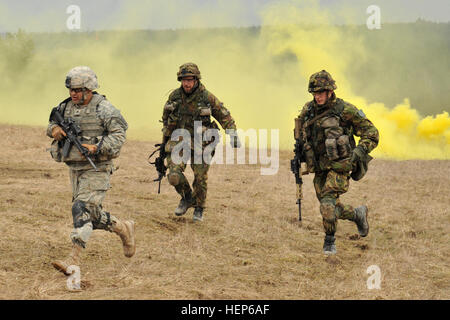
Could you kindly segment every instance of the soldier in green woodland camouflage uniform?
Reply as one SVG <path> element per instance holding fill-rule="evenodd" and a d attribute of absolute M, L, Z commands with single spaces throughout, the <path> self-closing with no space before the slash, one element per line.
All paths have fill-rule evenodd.
<path fill-rule="evenodd" d="M 53 266 L 60 271 L 68 274 L 67 268 L 71 265 L 80 265 L 80 255 L 83 248 L 85 248 L 93 230 L 101 229 L 113 232 L 121 238 L 125 256 L 130 257 L 135 254 L 134 221 L 122 221 L 102 209 L 102 203 L 106 193 L 110 186 L 110 176 L 114 170 L 112 159 L 118 157 L 122 146 L 126 139 L 127 123 L 118 110 L 103 96 L 94 91 L 98 86 L 97 76 L 89 67 L 81 66 L 71 69 L 67 75 L 65 84 L 69 91 L 70 97 L 58 105 L 57 109 L 65 119 L 72 118 L 81 130 L 80 138 L 83 145 L 91 154 L 98 171 L 96 171 L 74 145 L 67 156 L 62 155 L 59 141 L 63 140 L 66 134 L 56 122 L 50 120 L 47 131 L 47 135 L 54 139 L 51 150 L 52 157 L 58 162 L 62 161 L 68 165 L 73 194 L 72 201 L 73 230 L 70 236 L 73 244 L 71 253 L 67 259 L 53 262 Z"/>
<path fill-rule="evenodd" d="M 342 204 L 338 197 L 348 191 L 350 178 L 357 180 L 361 179 L 367 169 L 367 163 L 372 159 L 368 154 L 377 146 L 379 139 L 378 131 L 364 113 L 351 104 L 336 97 L 334 91 L 337 87 L 330 74 L 324 70 L 314 74 L 310 77 L 308 91 L 313 94 L 313 100 L 305 104 L 299 116 L 300 126 L 304 145 L 307 170 L 315 173 L 314 180 L 314 185 L 317 197 L 320 202 L 320 210 L 323 220 L 323 224 L 325 231 L 324 250 L 325 254 L 336 254 L 335 237 L 337 219 L 344 219 L 354 221 L 362 238 L 367 236 L 369 230 L 368 219 L 368 208 L 364 205 L 355 209 L 351 206 Z M 360 137 L 357 147 L 353 135 Z"/>
<path fill-rule="evenodd" d="M 236 134 L 236 125 L 230 113 L 216 97 L 206 89 L 200 81 L 201 77 L 198 67 L 192 63 L 187 63 L 180 66 L 177 76 L 178 81 L 181 81 L 181 86 L 171 93 L 164 107 L 162 119 L 163 123 L 163 144 L 167 153 L 168 177 L 169 183 L 174 186 L 181 198 L 180 202 L 174 213 L 178 216 L 185 214 L 190 207 L 195 207 L 193 217 L 194 221 L 202 221 L 207 192 L 207 176 L 209 164 L 202 156 L 200 162 L 194 160 L 194 152 L 203 152 L 208 143 L 204 141 L 201 145 L 201 150 L 194 151 L 194 122 L 199 121 L 203 133 L 208 129 L 219 129 L 216 123 L 210 119 L 212 115 L 220 124 L 232 136 L 231 143 L 234 148 L 240 147 L 240 142 Z M 191 139 L 191 149 L 190 162 L 194 175 L 193 192 L 183 172 L 186 167 L 186 162 L 174 163 L 171 153 L 179 141 L 172 141 L 171 136 L 175 129 L 184 129 L 188 131 Z"/>

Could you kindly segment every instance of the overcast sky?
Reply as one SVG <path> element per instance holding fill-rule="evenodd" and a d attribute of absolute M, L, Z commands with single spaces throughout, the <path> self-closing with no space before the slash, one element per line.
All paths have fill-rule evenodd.
<path fill-rule="evenodd" d="M 439 22 L 450 22 L 450 0 L 296 0 L 144 0 L 0 0 L 0 32 L 15 31 L 20 28 L 30 32 L 55 31 L 67 31 L 66 22 L 71 14 L 65 12 L 70 5 L 77 5 L 81 11 L 81 31 L 90 30 L 113 29 L 167 29 L 197 27 L 254 26 L 262 23 L 260 13 L 266 5 L 282 2 L 289 2 L 301 5 L 306 5 L 311 2 L 319 2 L 321 7 L 336 14 L 334 23 L 344 23 L 341 13 L 351 11 L 351 23 L 364 24 L 369 15 L 365 11 L 370 4 L 380 6 L 382 23 L 399 22 L 413 22 L 420 18 L 430 21 Z M 347 13 L 345 23 L 349 22 Z"/>

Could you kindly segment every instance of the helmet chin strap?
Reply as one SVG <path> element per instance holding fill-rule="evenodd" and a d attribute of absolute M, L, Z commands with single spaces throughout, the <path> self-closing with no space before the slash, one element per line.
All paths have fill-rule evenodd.
<path fill-rule="evenodd" d="M 87 98 L 86 95 L 86 88 L 83 88 L 82 91 L 83 95 L 82 93 L 82 99 L 81 99 L 79 104 L 81 105 L 85 105 L 84 104 Z"/>

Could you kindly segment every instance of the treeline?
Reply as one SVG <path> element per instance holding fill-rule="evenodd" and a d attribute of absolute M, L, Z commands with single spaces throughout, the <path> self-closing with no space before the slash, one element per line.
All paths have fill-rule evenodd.
<path fill-rule="evenodd" d="M 424 115 L 429 115 L 449 111 L 450 91 L 450 23 L 433 23 L 420 20 L 414 23 L 384 24 L 380 30 L 368 30 L 366 26 L 338 27 L 346 37 L 357 39 L 364 47 L 365 56 L 354 59 L 348 70 L 348 77 L 355 92 L 367 98 L 371 102 L 383 102 L 390 106 L 400 103 L 403 97 L 409 97 L 413 107 Z M 74 48 L 87 40 L 97 41 L 97 43 L 109 42 L 120 38 L 120 44 L 115 52 L 118 56 L 127 58 L 134 54 L 151 48 L 162 54 L 171 50 L 171 43 L 186 41 L 186 45 L 194 46 L 196 42 L 201 43 L 212 37 L 220 37 L 239 42 L 244 46 L 256 42 L 261 31 L 260 27 L 243 28 L 198 29 L 176 30 L 104 31 L 30 34 L 20 30 L 16 33 L 0 34 L 0 72 L 14 80 L 28 67 L 37 51 L 45 53 L 56 48 Z M 295 55 L 284 54 L 273 58 L 275 63 L 291 63 L 296 59 Z M 226 42 L 223 47 L 217 50 L 226 50 Z M 347 51 L 352 54 L 351 46 Z M 214 56 L 214 49 L 210 52 Z"/>
<path fill-rule="evenodd" d="M 35 42 L 31 35 L 20 29 L 17 33 L 6 33 L 0 37 L 0 72 L 5 78 L 14 79 L 18 77 L 31 61 L 33 57 L 35 49 Z"/>
<path fill-rule="evenodd" d="M 409 97 L 412 106 L 424 115 L 438 114 L 444 111 L 450 112 L 450 23 L 433 23 L 420 20 L 415 23 L 395 24 L 386 24 L 379 30 L 369 30 L 363 27 L 349 33 L 358 33 L 368 53 L 366 59 L 355 60 L 349 69 L 349 75 L 355 90 L 373 102 L 381 101 L 389 105 L 395 105 L 400 97 Z"/>

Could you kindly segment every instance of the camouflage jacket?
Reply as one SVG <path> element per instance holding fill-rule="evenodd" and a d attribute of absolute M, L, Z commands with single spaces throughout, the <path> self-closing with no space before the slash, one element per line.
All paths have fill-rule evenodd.
<path fill-rule="evenodd" d="M 192 94 L 186 95 L 181 87 L 174 90 L 170 95 L 164 107 L 162 119 L 163 125 L 163 139 L 168 140 L 175 129 L 185 128 L 193 135 L 194 121 L 202 121 L 203 128 L 218 128 L 214 121 L 211 120 L 211 116 L 219 122 L 223 129 L 232 129 L 236 130 L 235 122 L 230 113 L 218 99 L 211 93 L 199 82 L 198 86 Z"/>
<path fill-rule="evenodd" d="M 352 170 L 352 165 L 350 162 L 351 151 L 356 147 L 354 135 L 360 137 L 358 145 L 362 147 L 368 155 L 378 144 L 379 138 L 378 131 L 371 121 L 365 115 L 362 110 L 358 110 L 355 106 L 341 99 L 336 98 L 335 93 L 324 106 L 318 106 L 314 100 L 306 103 L 299 115 L 302 138 L 306 149 L 311 148 L 314 154 L 315 171 L 320 171 L 332 169 L 339 171 L 344 171 L 348 172 Z M 340 153 L 343 146 L 338 144 L 342 141 L 341 136 L 348 136 L 349 149 L 342 157 Z M 333 154 L 333 140 L 337 140 L 336 149 L 336 155 L 334 158 L 329 154 Z"/>
<path fill-rule="evenodd" d="M 115 108 L 104 96 L 95 92 L 88 105 L 84 106 L 75 105 L 71 100 L 65 103 L 61 103 L 58 107 L 63 113 L 65 119 L 71 117 L 82 130 L 80 137 L 82 143 L 91 144 L 95 144 L 99 147 L 98 156 L 92 158 L 101 167 L 110 164 L 112 159 L 118 157 L 121 149 L 126 139 L 126 132 L 128 125 L 118 109 Z M 79 155 L 73 146 L 68 160 L 61 159 L 73 169 L 87 169 L 91 168 L 90 164 L 84 158 L 76 159 Z M 50 120 L 47 129 L 47 134 L 50 138 L 53 127 L 58 124 Z"/>

